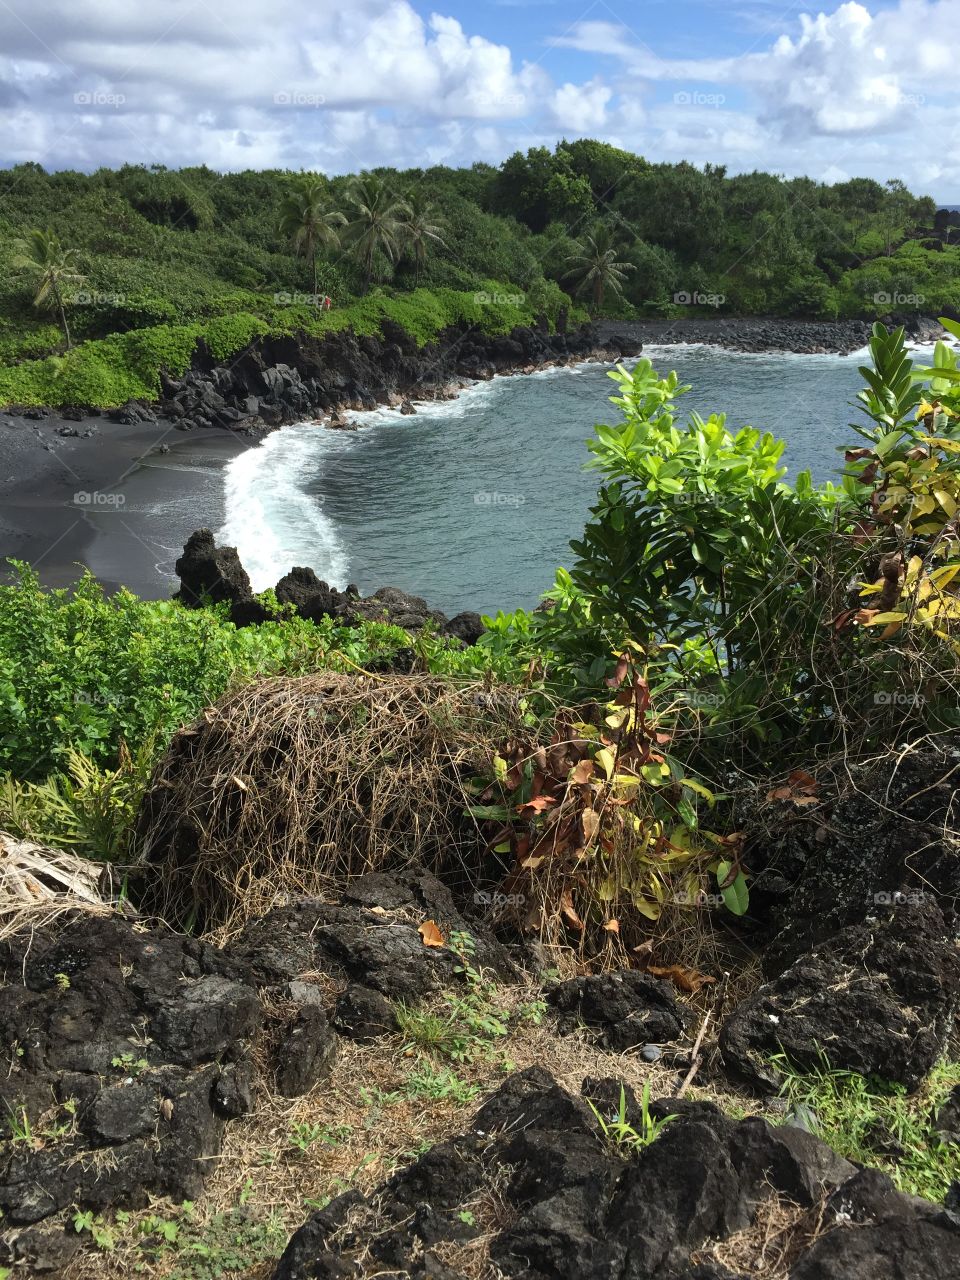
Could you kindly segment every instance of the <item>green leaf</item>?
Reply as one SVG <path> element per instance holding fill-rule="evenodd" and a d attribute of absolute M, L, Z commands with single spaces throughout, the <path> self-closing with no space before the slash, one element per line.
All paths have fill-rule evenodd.
<path fill-rule="evenodd" d="M 726 908 L 738 917 L 744 915 L 748 908 L 749 902 L 749 894 L 745 876 L 742 871 L 738 871 L 737 875 L 729 885 L 720 888 Z M 716 873 L 718 886 L 723 886 L 724 882 L 729 876 L 734 866 L 728 861 L 721 861 L 717 867 Z"/>

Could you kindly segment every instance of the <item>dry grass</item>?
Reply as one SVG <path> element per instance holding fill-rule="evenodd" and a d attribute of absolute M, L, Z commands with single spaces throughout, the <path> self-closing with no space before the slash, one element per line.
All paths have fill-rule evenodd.
<path fill-rule="evenodd" d="M 804 1209 L 776 1195 L 771 1188 L 771 1195 L 761 1203 L 752 1225 L 707 1249 L 696 1251 L 692 1256 L 691 1262 L 715 1262 L 744 1277 L 754 1277 L 758 1280 L 788 1280 L 790 1270 L 801 1254 L 828 1230 L 824 1222 L 824 1204 Z"/>
<path fill-rule="evenodd" d="M 99 914 L 109 914 L 115 909 L 102 885 L 107 868 L 103 864 L 90 862 L 68 851 L 48 848 L 0 831 L 0 941 L 20 931 L 49 925 L 58 916 L 78 909 Z"/>
<path fill-rule="evenodd" d="M 137 846 L 150 871 L 149 910 L 174 923 L 197 922 L 224 935 L 292 896 L 321 894 L 343 878 L 414 860 L 436 871 L 454 858 L 468 864 L 483 848 L 474 822 L 465 816 L 466 786 L 476 774 L 488 770 L 495 746 L 509 735 L 509 720 L 516 712 L 517 691 L 496 695 L 477 686 L 422 675 L 375 678 L 326 672 L 297 679 L 276 678 L 250 685 L 228 696 L 176 735 L 155 773 L 137 819 Z"/>

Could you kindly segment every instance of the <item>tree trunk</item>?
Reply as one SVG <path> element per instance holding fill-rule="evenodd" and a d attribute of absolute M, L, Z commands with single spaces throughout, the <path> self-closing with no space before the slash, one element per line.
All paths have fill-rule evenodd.
<path fill-rule="evenodd" d="M 67 349 L 71 349 L 72 343 L 64 305 L 61 293 L 58 285 L 55 282 L 53 287 L 55 297 L 60 314 L 61 322 L 64 332 L 66 341 Z"/>

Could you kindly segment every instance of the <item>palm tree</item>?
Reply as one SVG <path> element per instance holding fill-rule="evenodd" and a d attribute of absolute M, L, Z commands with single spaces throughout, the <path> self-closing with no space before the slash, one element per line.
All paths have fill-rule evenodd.
<path fill-rule="evenodd" d="M 373 276 L 375 260 L 378 252 L 394 263 L 401 251 L 404 232 L 411 215 L 409 204 L 396 197 L 383 179 L 373 174 L 362 174 L 354 179 L 346 197 L 352 208 L 352 215 L 347 228 L 347 237 L 364 272 L 365 288 L 369 289 Z"/>
<path fill-rule="evenodd" d="M 611 228 L 606 223 L 600 222 L 577 245 L 576 251 L 568 260 L 573 265 L 562 279 L 576 282 L 575 295 L 579 296 L 588 291 L 591 293 L 591 311 L 593 315 L 598 315 L 603 305 L 605 293 L 609 292 L 617 296 L 621 296 L 626 273 L 634 269 L 633 264 L 617 260 L 618 249 Z"/>
<path fill-rule="evenodd" d="M 313 269 L 314 295 L 318 294 L 318 275 L 317 256 L 319 248 L 339 248 L 340 240 L 337 228 L 346 224 L 344 215 L 330 206 L 324 179 L 306 175 L 284 198 L 280 210 L 280 233 L 291 242 L 296 253 L 312 261 Z"/>
<path fill-rule="evenodd" d="M 401 228 L 405 248 L 414 258 L 417 287 L 432 241 L 441 248 L 446 247 L 442 238 L 442 226 L 431 221 L 434 215 L 434 204 L 417 189 L 410 189 L 405 198 L 408 214 Z"/>
<path fill-rule="evenodd" d="M 38 309 L 58 312 L 68 350 L 71 346 L 71 337 L 65 309 L 64 286 L 81 284 L 85 278 L 78 269 L 77 251 L 63 247 L 55 233 L 51 230 L 33 229 L 24 240 L 19 241 L 12 265 L 17 269 L 29 272 L 35 279 L 37 288 L 33 304 Z"/>

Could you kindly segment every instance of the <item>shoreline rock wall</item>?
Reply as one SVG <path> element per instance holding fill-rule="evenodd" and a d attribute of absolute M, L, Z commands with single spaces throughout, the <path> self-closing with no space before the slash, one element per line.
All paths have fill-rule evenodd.
<path fill-rule="evenodd" d="M 419 347 L 413 337 L 398 326 L 384 321 L 384 336 L 356 335 L 351 329 L 318 337 L 303 334 L 260 338 L 227 363 L 217 360 L 201 342 L 191 368 L 182 377 L 161 374 L 161 398 L 155 405 L 132 402 L 108 412 L 109 419 L 129 423 L 167 416 L 179 430 L 219 427 L 248 434 L 268 431 L 285 424 L 329 415 L 331 426 L 344 426 L 341 416 L 345 411 L 371 410 L 385 405 L 415 413 L 411 400 L 452 399 L 468 382 L 590 359 L 613 361 L 640 353 L 639 341 L 612 333 L 601 340 L 594 325 L 550 334 L 545 319 L 535 326 L 517 327 L 508 334 L 490 335 L 468 326 L 447 329 L 437 341 Z"/>
<path fill-rule="evenodd" d="M 423 598 L 385 585 L 364 599 L 353 583 L 341 591 L 319 579 L 313 569 L 301 566 L 293 568 L 277 582 L 274 589 L 279 604 L 292 606 L 299 617 L 316 623 L 328 616 L 343 625 L 355 625 L 363 621 L 386 622 L 416 634 L 431 621 L 445 635 L 471 646 L 484 631 L 479 614 L 467 610 L 450 619 L 439 610 L 432 609 Z M 238 626 L 257 625 L 270 619 L 270 612 L 256 596 L 235 547 L 218 546 L 210 529 L 198 529 L 190 536 L 175 567 L 182 583 L 176 598 L 189 608 L 203 607 L 207 603 L 229 603 L 231 620 Z"/>
<path fill-rule="evenodd" d="M 865 320 L 830 321 L 783 319 L 772 317 L 704 317 L 692 316 L 669 319 L 647 319 L 636 321 L 599 321 L 597 327 L 600 341 L 615 334 L 644 343 L 667 344 L 703 344 L 743 353 L 836 354 L 847 355 L 866 346 L 870 340 L 873 322 Z M 942 327 L 934 318 L 913 314 L 884 316 L 883 322 L 889 329 L 903 325 L 910 340 L 931 344 L 945 335 Z"/>

